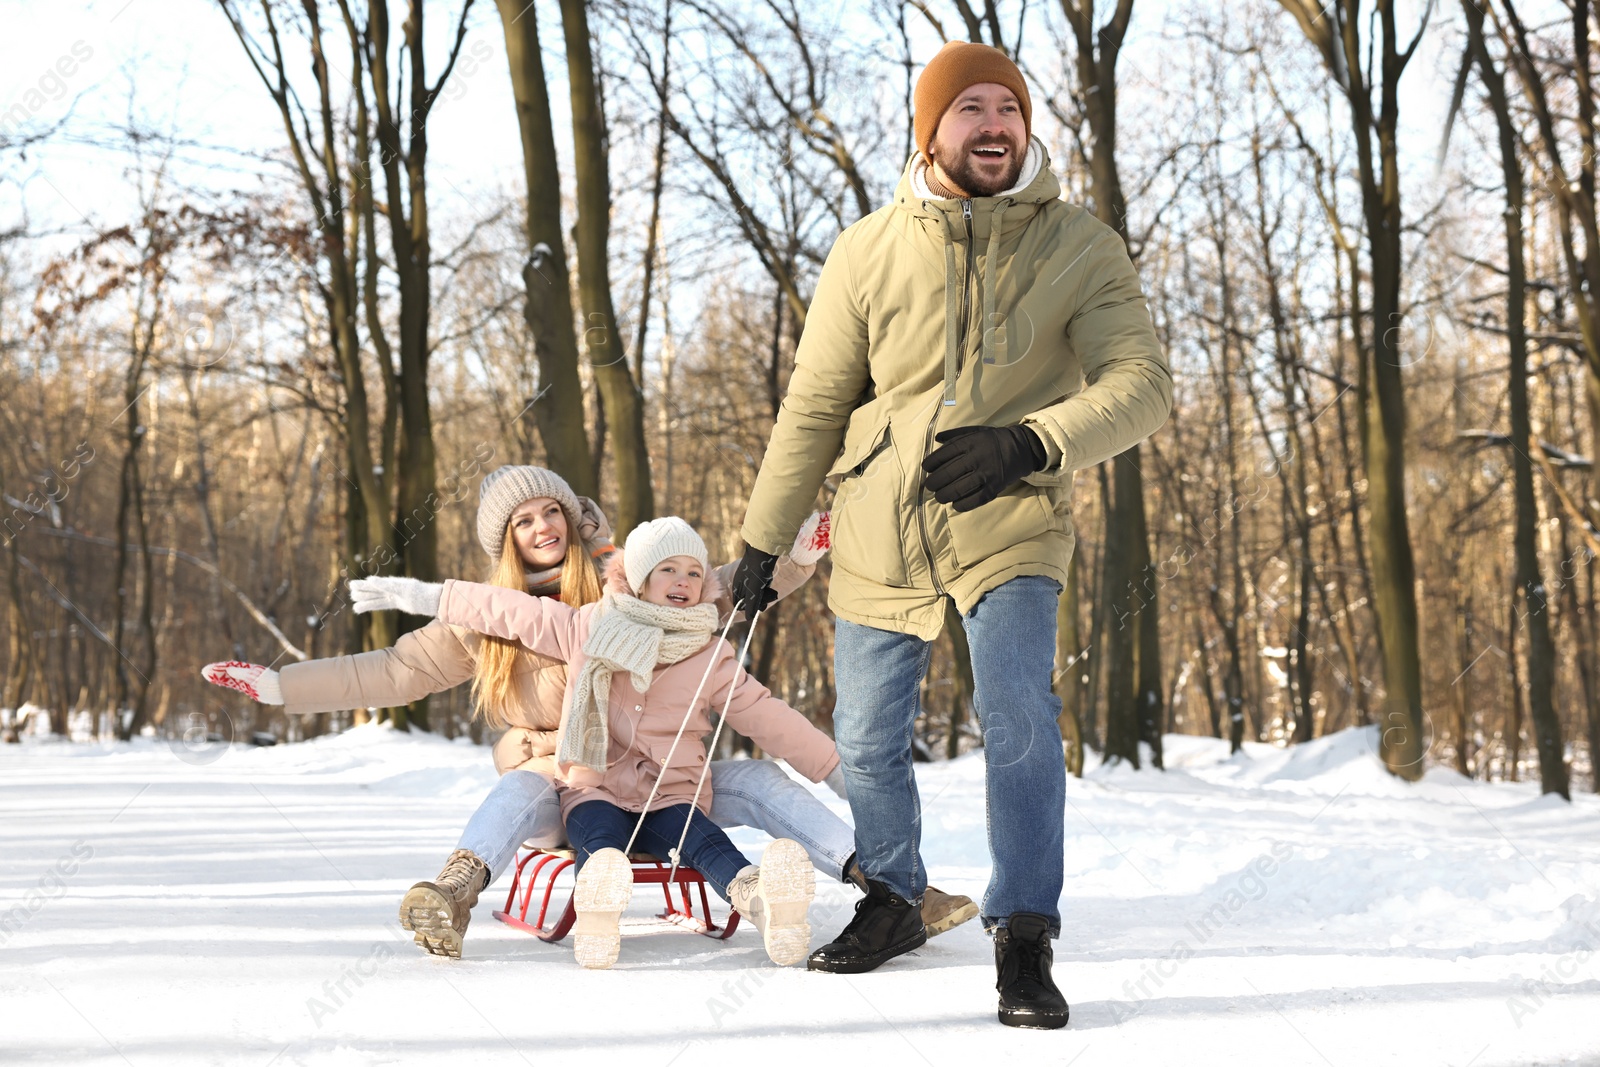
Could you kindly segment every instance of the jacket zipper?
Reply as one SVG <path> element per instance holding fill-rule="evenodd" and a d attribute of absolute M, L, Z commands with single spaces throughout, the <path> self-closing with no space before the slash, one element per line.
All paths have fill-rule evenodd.
<path fill-rule="evenodd" d="M 966 337 L 970 326 L 971 282 L 976 269 L 975 256 L 975 241 L 970 200 L 963 200 L 962 207 L 964 224 L 967 241 L 966 268 L 963 278 L 961 309 L 959 319 L 958 354 L 957 375 L 964 363 Z"/>
<path fill-rule="evenodd" d="M 975 270 L 975 244 L 970 200 L 962 200 L 963 221 L 967 240 L 966 269 L 962 281 L 962 297 L 959 318 L 957 375 L 963 363 L 965 342 L 970 322 L 970 283 Z M 918 528 L 934 589 L 939 596 L 948 595 L 938 576 L 927 527 L 923 501 L 920 492 L 917 507 Z M 931 453 L 940 406 L 936 406 L 925 433 L 923 459 Z"/>

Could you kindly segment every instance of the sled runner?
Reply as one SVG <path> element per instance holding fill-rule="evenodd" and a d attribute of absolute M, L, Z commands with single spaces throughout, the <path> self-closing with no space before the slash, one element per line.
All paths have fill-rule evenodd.
<path fill-rule="evenodd" d="M 493 913 L 495 918 L 517 929 L 533 934 L 548 943 L 561 942 L 570 931 L 576 919 L 571 889 L 566 890 L 566 902 L 558 917 L 551 920 L 550 908 L 558 876 L 575 865 L 575 854 L 570 848 L 554 849 L 530 848 L 519 857 L 505 907 Z M 662 888 L 665 906 L 658 917 L 708 937 L 721 940 L 729 938 L 738 927 L 739 913 L 731 909 L 724 925 L 720 927 L 713 921 L 703 876 L 694 869 L 679 865 L 674 875 L 668 863 L 649 854 L 630 853 L 635 884 L 659 884 Z M 693 909 L 689 886 L 697 886 L 702 912 L 697 916 Z M 528 914 L 536 893 L 540 902 L 537 917 L 529 923 Z M 682 907 L 674 905 L 671 885 L 678 885 Z"/>

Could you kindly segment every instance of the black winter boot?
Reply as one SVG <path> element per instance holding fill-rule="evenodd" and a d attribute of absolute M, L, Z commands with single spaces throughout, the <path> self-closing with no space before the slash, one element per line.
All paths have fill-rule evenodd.
<path fill-rule="evenodd" d="M 1003 1024 L 1015 1027 L 1051 1029 L 1065 1027 L 1069 1017 L 1069 1006 L 1051 977 L 1053 954 L 1049 934 L 1049 920 L 1043 915 L 1019 912 L 1009 916 L 1008 927 L 995 930 L 995 952 L 999 998 L 998 1017 Z"/>
<path fill-rule="evenodd" d="M 812 953 L 808 960 L 808 970 L 835 973 L 863 973 L 874 969 L 893 958 L 922 946 L 928 937 L 921 915 L 919 903 L 909 901 L 892 892 L 883 882 L 867 880 L 867 896 L 856 903 L 856 915 L 835 940 Z"/>
<path fill-rule="evenodd" d="M 978 908 L 971 898 L 964 895 L 946 893 L 930 884 L 926 887 L 920 909 L 929 939 L 949 931 L 977 916 Z M 867 891 L 867 880 L 852 854 L 846 865 L 843 880 L 860 888 L 863 892 Z"/>

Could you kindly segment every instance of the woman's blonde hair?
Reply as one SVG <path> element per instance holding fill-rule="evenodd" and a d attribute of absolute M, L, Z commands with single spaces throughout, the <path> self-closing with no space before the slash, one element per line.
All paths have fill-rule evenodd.
<path fill-rule="evenodd" d="M 509 724 L 508 710 L 513 700 L 513 674 L 518 663 L 535 655 L 518 642 L 484 634 L 478 647 L 472 686 L 474 710 L 490 727 L 499 728 Z M 559 594 L 560 601 L 575 608 L 598 601 L 602 595 L 602 586 L 591 548 L 573 528 L 569 517 L 568 545 L 562 565 Z M 526 592 L 527 572 L 508 522 L 503 538 L 500 555 L 487 579 L 488 584 Z"/>

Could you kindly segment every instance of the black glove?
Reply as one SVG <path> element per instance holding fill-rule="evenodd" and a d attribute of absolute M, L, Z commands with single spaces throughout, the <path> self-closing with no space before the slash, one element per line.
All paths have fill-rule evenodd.
<path fill-rule="evenodd" d="M 777 600 L 777 593 L 770 588 L 778 556 L 748 545 L 733 575 L 731 594 L 736 610 L 743 610 L 747 617 L 753 617 L 756 612 L 764 610 Z"/>
<path fill-rule="evenodd" d="M 942 446 L 924 458 L 925 486 L 939 502 L 952 505 L 957 512 L 971 511 L 993 500 L 1027 475 L 1042 469 L 1048 460 L 1043 443 L 1034 430 L 1019 425 L 1003 427 L 973 426 L 955 428 L 938 433 L 935 438 Z"/>

